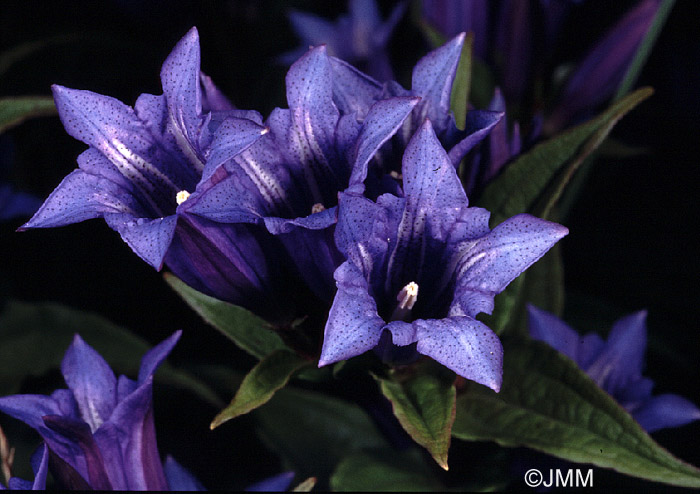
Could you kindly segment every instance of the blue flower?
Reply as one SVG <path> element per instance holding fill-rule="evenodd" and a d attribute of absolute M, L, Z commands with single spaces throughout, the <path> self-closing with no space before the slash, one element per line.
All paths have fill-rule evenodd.
<path fill-rule="evenodd" d="M 262 229 L 246 225 L 217 225 L 212 221 L 185 213 L 183 206 L 216 183 L 217 171 L 223 163 L 249 146 L 267 132 L 257 112 L 235 110 L 201 71 L 198 32 L 193 28 L 177 45 L 163 65 L 161 76 L 164 95 L 142 94 L 133 109 L 112 98 L 90 92 L 54 86 L 54 96 L 60 117 L 67 131 L 91 147 L 78 157 L 79 168 L 66 177 L 23 229 L 61 226 L 101 216 L 142 259 L 158 270 L 165 263 L 175 274 L 196 289 L 218 298 L 241 305 L 272 321 L 290 317 L 282 299 L 269 284 L 280 264 Z"/>
<path fill-rule="evenodd" d="M 605 342 L 595 332 L 582 336 L 554 315 L 533 306 L 528 306 L 530 333 L 533 338 L 545 342 L 571 359 L 635 418 L 646 431 L 651 432 L 664 428 L 684 425 L 700 418 L 700 409 L 686 399 L 674 394 L 652 395 L 653 381 L 642 376 L 646 343 L 646 311 L 640 311 L 627 316 L 617 321 L 613 326 Z"/>
<path fill-rule="evenodd" d="M 385 330 L 389 332 L 395 345 L 404 346 L 415 344 L 417 352 L 431 357 L 462 376 L 498 390 L 502 380 L 502 349 L 498 336 L 474 317 L 481 312 L 491 313 L 496 295 L 569 231 L 565 227 L 523 214 L 509 219 L 491 231 L 488 226 L 489 212 L 480 208 L 470 208 L 452 162 L 438 141 L 430 121 L 426 121 L 410 141 L 404 155 L 402 171 L 404 198 L 384 193 L 376 202 L 352 193 L 341 194 L 336 242 L 347 259 L 334 273 L 338 289 L 327 321 L 319 367 L 355 356 L 377 346 Z"/>
<path fill-rule="evenodd" d="M 334 22 L 312 14 L 291 10 L 289 17 L 292 27 L 302 42 L 302 47 L 281 56 L 282 61 L 290 64 L 306 52 L 308 46 L 327 45 L 329 54 L 354 64 L 374 78 L 382 81 L 394 79 L 387 51 L 387 44 L 396 25 L 404 14 L 406 3 L 401 1 L 393 9 L 387 21 L 383 22 L 375 0 L 351 0 L 348 2 L 350 14 L 341 16 Z"/>
<path fill-rule="evenodd" d="M 319 298 L 328 300 L 332 295 L 333 285 L 332 273 L 342 260 L 333 240 L 333 230 L 336 220 L 337 194 L 361 180 L 356 172 L 365 168 L 377 149 L 395 133 L 419 99 L 412 97 L 393 97 L 374 102 L 362 114 L 349 108 L 346 102 L 338 105 L 338 87 L 347 87 L 347 73 L 336 71 L 324 45 L 310 50 L 291 66 L 286 78 L 288 109 L 276 108 L 265 122 L 271 131 L 249 148 L 223 164 L 210 181 L 212 186 L 197 197 L 189 200 L 180 208 L 190 214 L 213 221 L 243 226 L 250 224 L 263 226 L 283 243 L 299 274 Z"/>
<path fill-rule="evenodd" d="M 180 487 L 197 485 L 196 480 L 179 465 L 170 463 L 164 471 L 158 452 L 155 433 L 152 399 L 153 374 L 178 341 L 182 332 L 178 331 L 144 355 L 136 382 L 124 376 L 116 377 L 106 361 L 77 335 L 63 358 L 61 370 L 69 389 L 60 389 L 49 395 L 14 395 L 0 398 L 0 410 L 34 428 L 45 442 L 54 479 L 65 488 L 83 488 L 107 490 L 175 490 Z M 37 480 L 46 471 L 38 467 Z M 40 463 L 45 466 L 45 452 Z"/>

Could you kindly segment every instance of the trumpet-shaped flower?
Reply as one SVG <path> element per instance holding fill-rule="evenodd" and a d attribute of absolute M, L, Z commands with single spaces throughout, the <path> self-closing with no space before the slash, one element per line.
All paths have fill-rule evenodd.
<path fill-rule="evenodd" d="M 640 311 L 627 316 L 617 321 L 613 326 L 606 341 L 593 332 L 582 336 L 554 315 L 533 306 L 528 306 L 530 335 L 535 339 L 545 342 L 571 359 L 603 389 L 622 405 L 640 424 L 646 431 L 651 432 L 664 428 L 684 425 L 700 418 L 700 409 L 686 399 L 674 394 L 652 396 L 653 380 L 642 376 L 646 343 L 646 311 Z"/>
<path fill-rule="evenodd" d="M 375 202 L 350 192 L 341 195 L 336 240 L 347 260 L 336 270 L 335 277 L 338 289 L 328 318 L 319 366 L 356 356 L 377 346 L 384 331 L 389 331 L 394 345 L 405 346 L 415 344 L 418 352 L 433 358 L 462 376 L 499 390 L 502 378 L 502 349 L 498 336 L 474 317 L 481 312 L 491 313 L 496 295 L 569 231 L 565 227 L 526 215 L 518 215 L 490 230 L 488 226 L 489 212 L 480 208 L 469 208 L 467 199 L 452 163 L 437 139 L 430 122 L 426 120 L 410 142 L 404 155 L 402 172 L 404 197 L 384 194 Z"/>
<path fill-rule="evenodd" d="M 34 428 L 45 442 L 52 472 L 57 482 L 65 488 L 84 488 L 106 490 L 174 490 L 196 484 L 190 474 L 173 462 L 164 470 L 158 454 L 153 413 L 152 394 L 153 374 L 178 341 L 182 332 L 178 331 L 144 355 L 136 382 L 124 376 L 116 377 L 106 361 L 77 335 L 63 358 L 61 370 L 69 389 L 60 389 L 49 395 L 14 395 L 0 398 L 0 410 Z M 37 479 L 45 478 L 45 452 L 39 463 Z"/>
<path fill-rule="evenodd" d="M 341 111 L 336 103 L 335 87 L 344 86 L 346 74 L 335 71 L 325 45 L 310 50 L 291 66 L 286 78 L 288 109 L 276 108 L 265 122 L 271 131 L 249 148 L 224 164 L 212 178 L 212 187 L 198 197 L 190 199 L 182 206 L 183 210 L 209 220 L 243 226 L 247 223 L 262 225 L 283 242 L 299 273 L 316 294 L 324 300 L 332 296 L 333 285 L 332 273 L 342 260 L 333 240 L 333 230 L 336 220 L 337 194 L 358 181 L 355 170 L 364 169 L 379 147 L 392 137 L 419 99 L 412 97 L 394 97 L 375 101 L 361 117 L 356 111 Z"/>
<path fill-rule="evenodd" d="M 258 113 L 234 110 L 208 78 L 200 72 L 200 50 L 197 30 L 193 28 L 177 45 L 160 70 L 164 95 L 141 94 L 133 109 L 113 98 L 86 91 L 54 86 L 54 96 L 59 115 L 68 133 L 91 146 L 78 157 L 79 168 L 68 175 L 52 193 L 23 229 L 61 226 L 101 216 L 142 259 L 159 270 L 164 263 L 179 277 L 198 290 L 245 307 L 271 320 L 283 319 L 285 312 L 275 300 L 280 300 L 269 286 L 269 280 L 279 264 L 275 250 L 265 244 L 264 230 L 246 225 L 219 225 L 200 217 L 184 214 L 182 206 L 204 192 L 213 182 L 212 177 L 221 164 L 245 149 L 267 132 Z"/>

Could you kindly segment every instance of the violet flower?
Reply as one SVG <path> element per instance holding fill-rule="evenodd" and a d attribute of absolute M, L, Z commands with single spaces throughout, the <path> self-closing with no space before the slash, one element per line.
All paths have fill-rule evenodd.
<path fill-rule="evenodd" d="M 394 7 L 387 21 L 382 21 L 379 10 L 375 0 L 349 0 L 348 5 L 350 13 L 340 17 L 334 22 L 312 14 L 292 10 L 289 15 L 289 19 L 295 32 L 302 42 L 302 47 L 279 57 L 283 63 L 291 64 L 306 52 L 309 46 L 327 45 L 329 54 L 351 63 L 375 78 L 382 81 L 394 79 L 387 51 L 387 47 L 391 34 L 405 12 L 406 2 L 400 2 Z"/>
<path fill-rule="evenodd" d="M 414 97 L 394 97 L 374 102 L 364 114 L 341 111 L 336 103 L 334 88 L 346 85 L 341 79 L 347 74 L 335 71 L 325 45 L 312 49 L 292 65 L 286 77 L 288 109 L 276 108 L 266 121 L 270 131 L 249 148 L 220 167 L 206 192 L 191 198 L 180 207 L 182 211 L 213 221 L 244 226 L 248 224 L 262 225 L 283 243 L 299 274 L 318 297 L 328 301 L 333 293 L 333 272 L 342 260 L 333 240 L 333 230 L 336 220 L 337 194 L 358 181 L 356 170 L 365 168 L 377 149 L 393 135 L 419 100 Z"/>
<path fill-rule="evenodd" d="M 646 311 L 639 311 L 618 320 L 613 326 L 605 342 L 597 333 L 589 333 L 582 336 L 554 315 L 533 306 L 528 306 L 530 335 L 535 339 L 545 342 L 571 359 L 603 389 L 631 414 L 648 433 L 662 428 L 682 426 L 700 418 L 700 409 L 686 399 L 674 394 L 665 394 L 652 396 L 653 380 L 642 376 L 646 343 Z"/>
<path fill-rule="evenodd" d="M 365 182 L 368 196 L 375 198 L 386 191 L 401 195 L 400 189 L 388 179 L 387 175 L 400 179 L 400 162 L 408 142 L 427 117 L 431 120 L 433 128 L 443 147 L 447 150 L 453 164 L 456 168 L 464 156 L 489 134 L 503 116 L 504 112 L 471 110 L 467 113 L 464 131 L 457 128 L 450 107 L 450 98 L 464 40 L 464 32 L 457 36 L 419 60 L 412 72 L 412 87 L 408 91 L 394 80 L 381 84 L 337 59 L 332 59 L 334 71 L 340 74 L 334 87 L 334 96 L 340 108 L 363 115 L 374 102 L 390 97 L 418 97 L 420 100 L 394 137 L 374 157 L 369 167 L 355 168 L 353 183 Z"/>
<path fill-rule="evenodd" d="M 178 331 L 145 354 L 141 363 L 138 379 L 134 381 L 124 376 L 116 377 L 106 361 L 77 334 L 64 357 L 60 368 L 69 389 L 60 389 L 49 395 L 15 395 L 0 398 L 0 411 L 22 421 L 37 431 L 44 441 L 48 450 L 49 465 L 56 481 L 65 488 L 112 490 L 177 490 L 186 478 L 185 487 L 197 482 L 183 468 L 171 463 L 165 471 L 159 457 L 154 427 L 152 396 L 153 374 L 178 341 L 182 331 Z M 46 472 L 40 468 L 37 479 Z"/>
<path fill-rule="evenodd" d="M 438 141 L 430 121 L 426 120 L 408 145 L 402 162 L 404 198 L 384 193 L 376 202 L 352 193 L 341 193 L 336 241 L 347 259 L 334 273 L 338 289 L 328 318 L 319 366 L 350 358 L 376 347 L 386 329 L 395 345 L 404 346 L 415 344 L 417 352 L 431 357 L 462 376 L 499 391 L 502 379 L 502 349 L 498 336 L 474 317 L 481 312 L 491 313 L 496 295 L 569 231 L 565 227 L 524 214 L 508 219 L 491 231 L 488 226 L 489 212 L 480 208 L 470 208 L 452 162 Z"/>
<path fill-rule="evenodd" d="M 258 113 L 230 110 L 230 104 L 201 71 L 198 32 L 193 28 L 177 45 L 163 65 L 161 76 L 164 94 L 160 96 L 142 94 L 133 109 L 112 98 L 90 92 L 54 86 L 54 96 L 60 117 L 67 131 L 91 147 L 78 157 L 79 168 L 66 177 L 29 222 L 20 229 L 56 227 L 101 216 L 142 259 L 158 270 L 165 263 L 177 276 L 196 289 L 218 298 L 243 306 L 272 321 L 288 318 L 288 310 L 280 305 L 284 302 L 269 284 L 281 263 L 275 259 L 274 249 L 267 246 L 263 230 L 246 225 L 218 225 L 209 220 L 183 213 L 182 204 L 199 196 L 214 182 L 213 177 L 220 165 L 249 146 L 267 132 Z"/>

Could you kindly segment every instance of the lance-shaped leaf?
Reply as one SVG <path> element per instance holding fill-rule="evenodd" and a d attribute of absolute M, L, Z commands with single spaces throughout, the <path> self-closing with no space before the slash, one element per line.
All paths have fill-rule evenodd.
<path fill-rule="evenodd" d="M 286 350 L 277 350 L 261 360 L 247 375 L 229 405 L 225 408 L 215 417 L 210 426 L 212 430 L 227 421 L 256 409 L 269 401 L 275 393 L 286 385 L 294 373 L 306 366 L 310 366 L 311 362 L 300 357 L 296 354 Z"/>
<path fill-rule="evenodd" d="M 402 426 L 416 442 L 427 449 L 439 465 L 444 469 L 448 469 L 447 459 L 450 442 L 452 424 L 455 417 L 455 397 L 454 374 L 433 362 L 427 362 L 417 369 L 416 373 L 407 377 L 396 371 L 392 371 L 387 378 L 375 377 L 379 383 L 382 393 L 390 400 L 395 415 Z"/>
<path fill-rule="evenodd" d="M 491 181 L 484 191 L 478 205 L 492 212 L 491 221 L 494 225 L 515 214 L 532 211 L 553 179 L 561 172 L 564 180 L 548 197 L 550 203 L 555 202 L 574 173 L 586 157 L 596 149 L 618 121 L 628 112 L 652 94 L 652 88 L 642 88 L 632 93 L 612 106 L 593 120 L 578 126 L 542 143 L 510 164 L 500 176 Z"/>
<path fill-rule="evenodd" d="M 35 117 L 52 115 L 56 114 L 56 108 L 52 97 L 44 96 L 25 96 L 21 97 L 10 97 L 0 98 L 0 134 L 8 129 L 19 124 L 28 119 Z"/>
<path fill-rule="evenodd" d="M 196 312 L 208 323 L 232 341 L 239 347 L 255 357 L 261 359 L 276 350 L 286 348 L 279 336 L 271 330 L 263 320 L 242 308 L 206 295 L 193 289 L 173 275 L 167 273 L 163 276 L 168 283 L 183 299 Z"/>
<path fill-rule="evenodd" d="M 577 367 L 574 362 L 540 342 L 519 340 L 505 346 L 504 383 L 499 395 L 484 387 L 468 383 L 466 390 L 457 400 L 457 412 L 452 432 L 456 438 L 473 441 L 491 440 L 508 447 L 526 446 L 574 462 L 589 463 L 648 480 L 690 487 L 700 487 L 700 470 L 678 459 L 656 443 L 629 414 Z"/>
<path fill-rule="evenodd" d="M 108 360 L 118 373 L 137 374 L 139 370 L 139 359 L 150 347 L 147 342 L 129 331 L 95 314 L 82 312 L 56 304 L 30 304 L 19 302 L 9 302 L 0 316 L 0 363 L 0 395 L 16 393 L 23 379 L 30 376 L 40 376 L 60 366 L 65 348 L 70 344 L 74 334 L 79 331 L 86 342 L 92 346 Z M 219 407 L 223 404 L 217 394 L 193 375 L 174 368 L 166 362 L 160 366 L 157 376 L 164 382 L 188 390 L 215 406 Z"/>

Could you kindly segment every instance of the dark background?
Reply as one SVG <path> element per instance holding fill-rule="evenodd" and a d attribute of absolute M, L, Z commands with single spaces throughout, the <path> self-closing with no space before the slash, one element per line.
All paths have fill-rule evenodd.
<path fill-rule="evenodd" d="M 695 20 L 700 18 L 700 3 L 689 0 L 678 1 L 638 83 L 654 86 L 656 93 L 615 127 L 613 137 L 648 151 L 644 155 L 622 159 L 602 158 L 597 161 L 580 196 L 564 222 L 572 233 L 562 242 L 567 282 L 567 314 L 581 329 L 606 332 L 615 318 L 646 307 L 650 334 L 646 374 L 657 381 L 656 392 L 674 392 L 700 403 L 698 279 L 700 274 L 697 239 L 692 225 L 697 225 L 700 96 L 700 31 Z M 25 42 L 56 36 L 62 37 L 12 66 L 0 81 L 0 96 L 49 93 L 53 83 L 113 96 L 131 105 L 142 92 L 160 94 L 159 68 L 175 44 L 193 24 L 199 28 L 203 69 L 239 108 L 253 108 L 266 115 L 276 106 L 284 106 L 284 76 L 286 68 L 275 63 L 274 57 L 298 45 L 285 17 L 289 6 L 335 18 L 344 8 L 344 2 L 285 1 L 70 1 L 5 0 L 0 3 L 0 52 Z M 223 362 L 245 371 L 254 361 L 200 321 L 165 284 L 161 275 L 144 263 L 100 219 L 57 229 L 13 233 L 22 220 L 0 224 L 0 296 L 29 301 L 55 301 L 79 309 L 98 313 L 156 343 L 179 327 L 186 331 L 173 356 L 173 361 Z M 210 488 L 238 487 L 280 471 L 279 462 L 258 443 L 247 416 L 210 433 L 207 425 L 216 411 L 184 394 L 168 390 L 155 393 L 161 453 L 172 452 Z M 67 135 L 56 117 L 27 122 L 0 137 L 3 177 L 44 199 L 75 166 L 75 158 L 86 146 Z M 574 60 L 634 2 L 588 1 L 578 7 L 564 29 L 568 34 L 557 49 L 562 60 Z M 407 15 L 398 27 L 390 46 L 398 79 L 408 87 L 411 67 L 429 49 Z M 654 434 L 655 438 L 673 452 L 697 466 L 700 462 L 696 443 L 700 437 L 699 423 Z M 638 485 L 626 477 L 595 471 L 611 485 Z M 380 2 L 383 12 L 389 12 L 392 2 Z M 592 327 L 592 320 L 606 321 L 603 327 Z"/>

